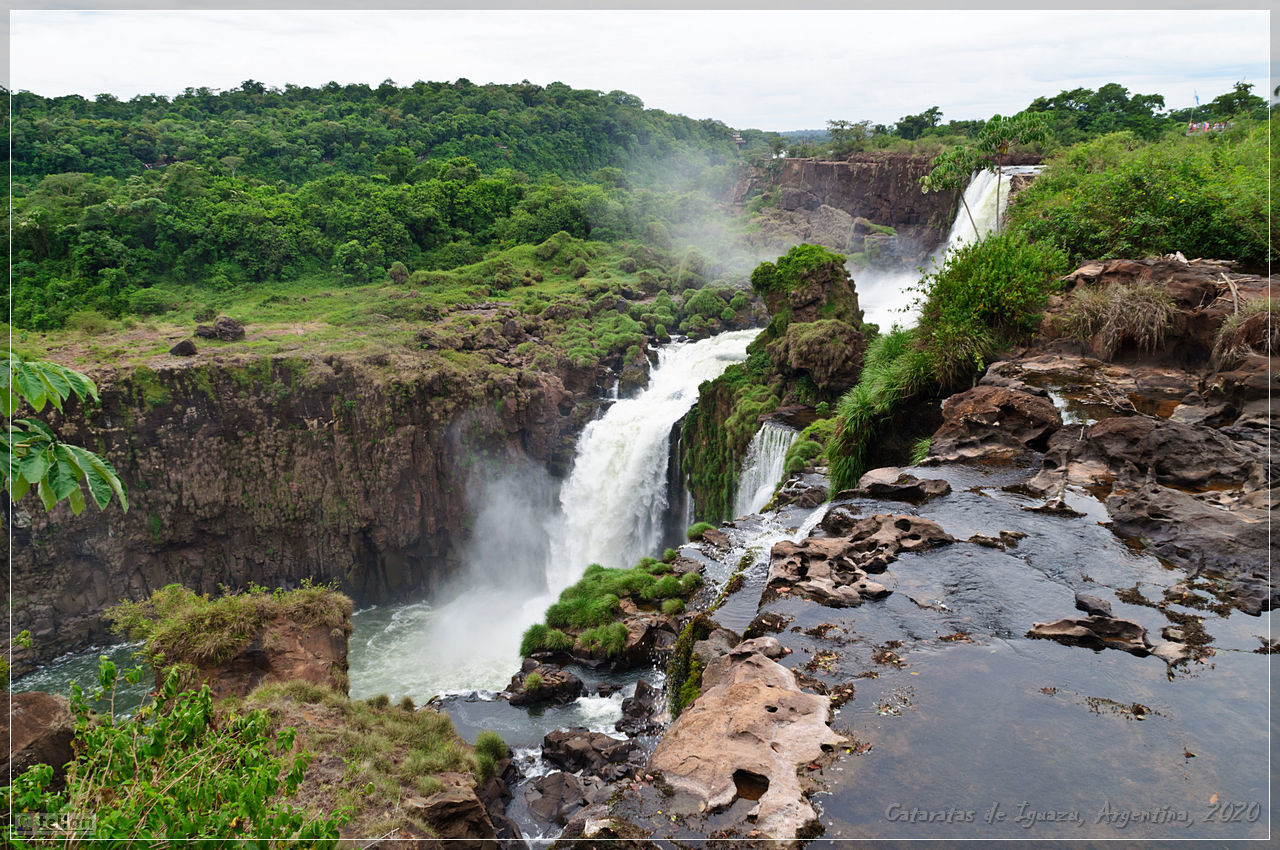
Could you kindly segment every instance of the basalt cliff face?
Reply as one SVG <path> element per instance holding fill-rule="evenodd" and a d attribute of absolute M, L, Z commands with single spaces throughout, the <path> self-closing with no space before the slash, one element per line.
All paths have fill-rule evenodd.
<path fill-rule="evenodd" d="M 914 267 L 946 241 L 959 201 L 959 192 L 921 193 L 920 179 L 932 170 L 929 156 L 869 151 L 834 160 L 802 159 L 777 160 L 744 173 L 733 189 L 732 201 L 741 205 L 757 194 L 764 194 L 771 201 L 758 211 L 759 227 L 752 238 L 760 247 L 781 252 L 800 242 L 817 243 L 844 253 L 864 255 L 862 259 L 869 265 Z M 1035 164 L 1038 157 L 1011 157 L 1009 164 Z"/>
<path fill-rule="evenodd" d="M 65 504 L 46 514 L 30 496 L 13 508 L 12 601 L 15 627 L 32 630 L 36 650 L 16 653 L 17 667 L 108 639 L 101 611 L 123 598 L 138 599 L 171 582 L 216 595 L 221 587 L 293 585 L 305 578 L 335 583 L 360 605 L 431 591 L 458 567 L 475 479 L 520 456 L 562 473 L 571 460 L 575 435 L 592 411 L 607 366 L 508 369 L 481 359 L 465 364 L 425 352 L 397 359 L 338 355 L 197 363 L 174 358 L 151 367 L 98 373 L 101 404 L 69 410 L 55 425 L 63 439 L 90 447 L 108 457 L 129 487 L 130 510 L 90 508 L 75 518 Z"/>

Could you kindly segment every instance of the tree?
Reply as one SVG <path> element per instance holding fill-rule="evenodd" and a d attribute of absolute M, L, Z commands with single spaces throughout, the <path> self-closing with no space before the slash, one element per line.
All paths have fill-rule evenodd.
<path fill-rule="evenodd" d="M 919 114 L 905 116 L 899 119 L 896 126 L 896 134 L 905 139 L 910 140 L 918 139 L 928 130 L 940 124 L 942 114 L 939 107 L 933 106 Z"/>
<path fill-rule="evenodd" d="M 999 189 L 1004 159 L 1014 145 L 1042 142 L 1047 136 L 1047 118 L 1043 114 L 1024 112 L 1006 118 L 996 114 L 985 124 L 978 137 L 978 150 L 989 162 L 988 169 L 994 167 L 997 179 L 996 192 L 996 234 L 1001 232 Z"/>
<path fill-rule="evenodd" d="M 13 501 L 20 500 L 33 485 L 46 509 L 51 510 L 65 498 L 76 515 L 84 511 L 85 501 L 80 482 L 83 478 L 91 496 L 100 509 L 105 509 L 114 493 L 124 510 L 128 509 L 126 489 L 110 462 L 82 447 L 62 442 L 47 424 L 37 419 L 11 419 L 7 431 L 0 439 L 0 463 L 4 469 L 4 486 Z M 11 353 L 8 366 L 0 376 L 0 412 L 11 418 L 23 400 L 39 414 L 48 402 L 61 412 L 63 402 L 73 395 L 80 399 L 98 400 L 97 388 L 92 381 L 77 371 L 46 361 L 29 361 Z"/>
<path fill-rule="evenodd" d="M 1001 232 L 999 209 L 999 182 L 1002 177 L 1003 161 L 1013 146 L 1041 142 L 1047 137 L 1047 115 L 1043 113 L 1022 112 L 1006 118 L 998 114 L 985 123 L 977 138 L 975 146 L 957 145 L 935 157 L 929 174 L 920 179 L 922 192 L 958 189 L 976 235 L 977 229 L 962 192 L 976 170 L 990 170 L 995 172 L 997 180 L 996 213 L 996 234 Z"/>
<path fill-rule="evenodd" d="M 932 162 L 933 169 L 930 173 L 920 178 L 921 191 L 926 194 L 931 191 L 958 191 L 976 237 L 978 230 L 965 196 L 965 189 L 972 176 L 982 165 L 981 157 L 977 150 L 961 145 L 957 145 L 939 154 Z"/>
<path fill-rule="evenodd" d="M 1209 113 L 1222 121 L 1243 113 L 1265 110 L 1266 102 L 1263 98 L 1250 94 L 1254 85 L 1239 81 L 1234 84 L 1233 91 L 1221 95 L 1208 104 Z"/>

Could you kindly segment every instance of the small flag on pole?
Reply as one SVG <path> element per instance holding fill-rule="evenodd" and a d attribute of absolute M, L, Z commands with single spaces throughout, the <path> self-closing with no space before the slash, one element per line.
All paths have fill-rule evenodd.
<path fill-rule="evenodd" d="M 1198 93 L 1198 91 L 1194 91 L 1195 101 L 1195 102 L 1198 107 L 1199 102 Z"/>

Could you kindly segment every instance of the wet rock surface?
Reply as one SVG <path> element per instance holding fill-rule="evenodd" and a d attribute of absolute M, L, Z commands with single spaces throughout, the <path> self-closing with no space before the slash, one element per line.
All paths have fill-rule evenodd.
<path fill-rule="evenodd" d="M 649 769 L 660 773 L 677 794 L 688 794 L 703 811 L 725 809 L 741 799 L 752 801 L 742 815 L 761 834 L 780 840 L 792 839 L 813 828 L 818 815 L 803 793 L 796 769 L 820 757 L 843 741 L 827 724 L 830 708 L 827 699 L 801 691 L 792 673 L 766 656 L 768 637 L 745 642 L 709 666 L 703 675 L 701 696 L 669 727 L 649 761 Z"/>
<path fill-rule="evenodd" d="M 1065 618 L 1049 623 L 1035 623 L 1027 633 L 1028 637 L 1056 640 L 1061 643 L 1099 650 L 1107 648 L 1118 649 L 1142 656 L 1149 654 L 1151 646 L 1147 639 L 1145 629 L 1139 624 L 1130 620 L 1119 619 L 1103 615 L 1092 615 L 1087 618 Z"/>
<path fill-rule="evenodd" d="M 920 479 L 895 467 L 887 467 L 869 471 L 860 478 L 856 490 L 856 494 L 873 498 L 902 501 L 914 504 L 921 504 L 930 499 L 945 495 L 951 492 L 950 484 L 943 479 Z"/>
<path fill-rule="evenodd" d="M 514 675 L 504 694 L 512 706 L 551 705 L 564 705 L 574 701 L 587 692 L 580 678 L 568 671 L 549 665 L 530 660 L 524 664 L 520 673 Z M 531 681 L 538 686 L 530 690 L 527 686 L 531 682 L 530 676 L 537 677 Z"/>
<path fill-rule="evenodd" d="M 630 773 L 629 760 L 637 751 L 637 745 L 629 739 L 621 739 L 599 732 L 592 732 L 582 728 L 552 731 L 543 739 L 542 754 L 547 761 L 568 772 L 598 777 L 610 782 Z"/>
<path fill-rule="evenodd" d="M 929 453 L 929 461 L 944 462 L 980 459 L 1007 460 L 1030 451 L 1044 450 L 1050 435 L 1062 426 L 1061 416 L 1050 400 L 1032 393 L 1006 387 L 980 385 L 971 390 L 949 397 L 942 404 L 943 424 L 933 436 Z"/>

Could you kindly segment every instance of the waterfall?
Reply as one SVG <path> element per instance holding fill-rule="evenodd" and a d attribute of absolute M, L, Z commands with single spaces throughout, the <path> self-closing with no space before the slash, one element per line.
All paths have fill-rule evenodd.
<path fill-rule="evenodd" d="M 766 421 L 753 437 L 740 473 L 735 505 L 735 516 L 743 516 L 757 512 L 768 503 L 779 480 L 784 472 L 785 455 L 799 435 L 796 430 Z"/>
<path fill-rule="evenodd" d="M 1011 180 L 1015 174 L 1037 173 L 1042 166 L 1006 166 L 998 183 L 995 172 L 988 170 L 978 171 L 965 190 L 946 243 L 947 252 L 995 231 L 997 217 L 997 184 L 1000 217 L 1003 218 L 1008 205 Z M 975 234 L 974 225 L 978 228 Z"/>
<path fill-rule="evenodd" d="M 548 588 L 555 594 L 575 581 L 590 563 L 626 568 L 645 555 L 659 555 L 668 506 L 667 469 L 671 428 L 696 402 L 699 383 L 716 377 L 730 364 L 744 359 L 747 344 L 759 333 L 755 330 L 729 332 L 697 342 L 676 343 L 662 348 L 648 387 L 635 398 L 618 401 L 600 418 L 588 424 L 579 439 L 572 469 L 560 492 L 560 525 L 554 536 L 546 573 Z"/>

